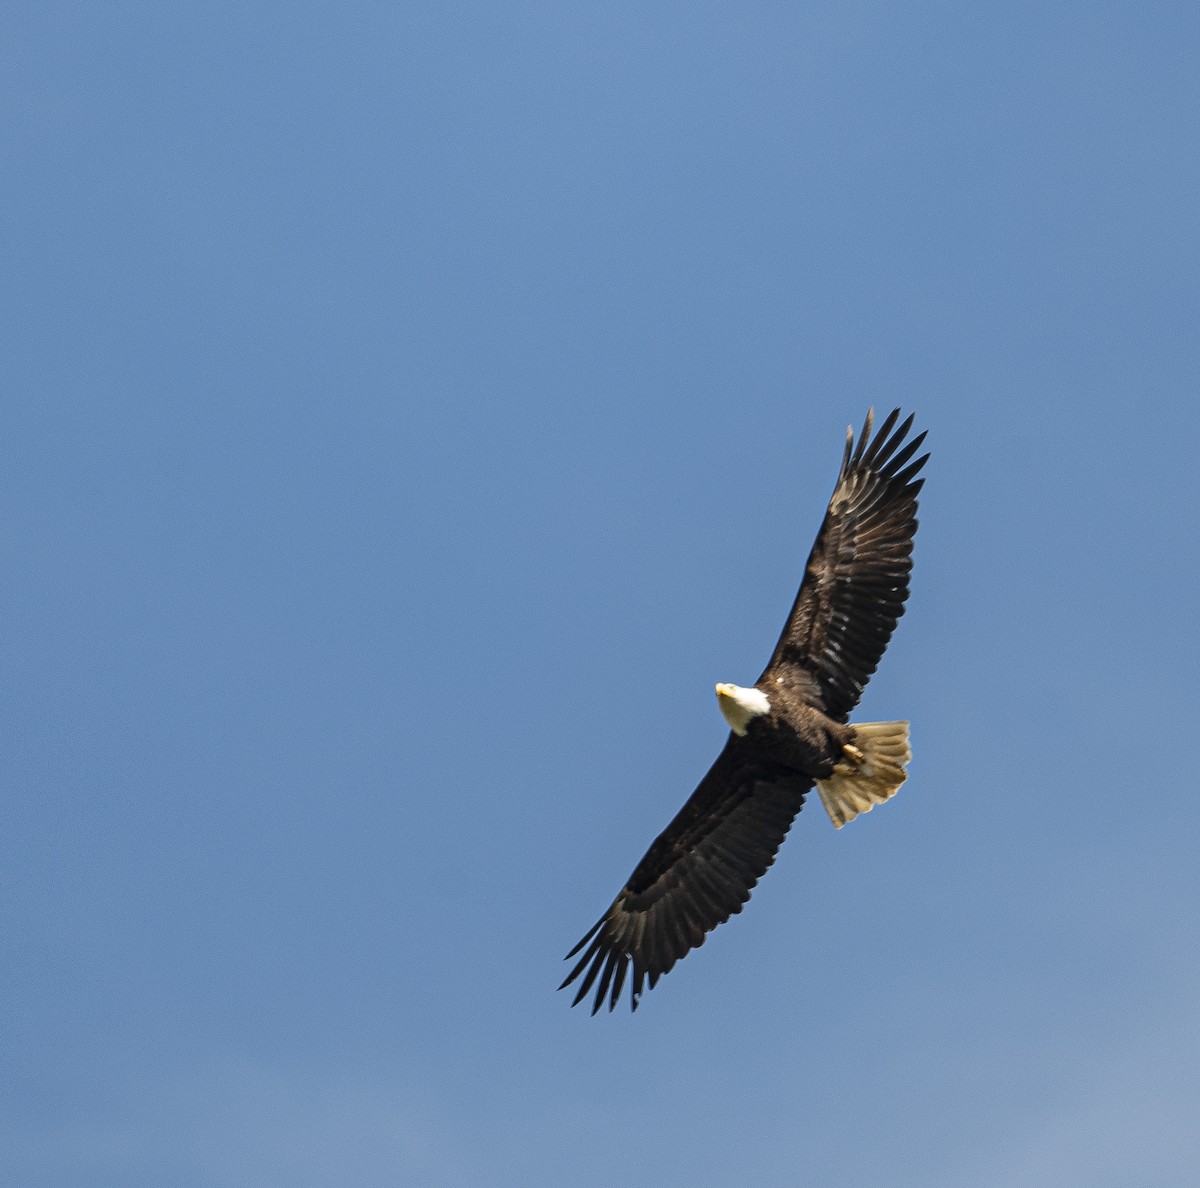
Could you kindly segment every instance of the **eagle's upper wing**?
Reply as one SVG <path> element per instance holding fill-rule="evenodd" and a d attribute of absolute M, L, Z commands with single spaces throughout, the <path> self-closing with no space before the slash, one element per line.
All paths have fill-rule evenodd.
<path fill-rule="evenodd" d="M 925 438 L 924 432 L 903 445 L 914 418 L 910 415 L 897 429 L 898 408 L 889 415 L 871 440 L 873 413 L 869 412 L 856 448 L 849 430 L 838 482 L 806 566 L 804 579 L 776 649 L 759 684 L 781 678 L 809 688 L 812 702 L 837 721 L 845 721 L 875 669 L 902 614 L 909 587 L 912 544 L 917 525 L 917 495 L 924 481 L 916 479 L 929 454 L 909 462 Z"/>
<path fill-rule="evenodd" d="M 598 981 L 592 1014 L 605 1004 L 614 1009 L 632 965 L 631 1006 L 635 1010 L 647 979 L 651 988 L 690 950 L 703 944 L 707 933 L 741 910 L 755 884 L 770 866 L 813 783 L 795 774 L 767 771 L 740 738 L 731 735 L 725 748 L 682 809 L 651 846 L 610 908 L 566 958 L 583 954 L 559 989 L 584 976 L 572 1006 L 581 1001 Z"/>

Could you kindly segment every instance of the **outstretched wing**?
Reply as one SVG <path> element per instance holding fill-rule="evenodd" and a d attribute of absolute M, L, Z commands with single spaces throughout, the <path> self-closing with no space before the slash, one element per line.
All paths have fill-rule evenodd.
<path fill-rule="evenodd" d="M 792 773 L 766 771 L 740 738 L 733 736 L 689 800 L 649 849 L 610 908 L 566 957 L 583 953 L 560 989 L 583 977 L 572 1006 L 578 1004 L 596 984 L 593 1015 L 606 1003 L 613 1010 L 631 969 L 630 1007 L 635 1010 L 648 980 L 650 988 L 692 949 L 701 946 L 709 932 L 742 909 L 754 886 L 769 867 L 813 783 Z"/>
<path fill-rule="evenodd" d="M 889 415 L 871 440 L 873 412 L 869 412 L 857 446 L 849 429 L 839 478 L 807 564 L 804 579 L 776 649 L 759 683 L 782 679 L 808 690 L 811 701 L 836 721 L 846 721 L 889 643 L 908 594 L 912 547 L 917 525 L 917 497 L 924 480 L 915 478 L 929 457 L 928 453 L 909 463 L 927 435 L 923 432 L 903 444 L 914 418 L 910 415 L 897 429 L 898 408 Z"/>

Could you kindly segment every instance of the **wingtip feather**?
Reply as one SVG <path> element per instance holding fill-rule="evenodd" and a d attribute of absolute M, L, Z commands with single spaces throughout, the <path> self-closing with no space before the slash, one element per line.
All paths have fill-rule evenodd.
<path fill-rule="evenodd" d="M 851 464 L 856 467 L 861 461 L 870 438 L 874 417 L 874 410 L 872 405 L 868 410 L 860 437 L 855 448 Z"/>

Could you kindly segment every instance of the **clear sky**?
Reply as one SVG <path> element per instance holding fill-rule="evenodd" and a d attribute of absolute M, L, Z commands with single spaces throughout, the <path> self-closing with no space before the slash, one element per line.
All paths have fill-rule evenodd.
<path fill-rule="evenodd" d="M 1200 301 L 1200 8 L 1188 3 L 836 4 L 11 3 L 0 14 L 0 381 L 0 1182 L 24 1188 L 297 1188 L 532 1184 L 992 1188 L 1191 1186 L 1200 1154 L 1200 876 L 1197 865 Z M 859 715 L 913 720 L 912 777 L 896 801 L 838 833 L 811 803 L 748 908 L 645 997 L 639 1012 L 591 1018 L 556 991 L 565 952 L 600 913 L 723 744 L 713 681 L 753 682 L 774 645 L 835 477 L 845 427 L 872 406 L 914 409 L 931 445 L 910 607 Z"/>

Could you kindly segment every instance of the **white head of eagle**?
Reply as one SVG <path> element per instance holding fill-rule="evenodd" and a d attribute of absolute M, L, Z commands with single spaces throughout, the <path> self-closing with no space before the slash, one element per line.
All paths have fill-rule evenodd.
<path fill-rule="evenodd" d="M 728 683 L 717 683 L 715 687 L 719 708 L 734 733 L 739 736 L 745 736 L 751 719 L 770 712 L 770 703 L 766 695 L 758 688 L 746 688 Z"/>

